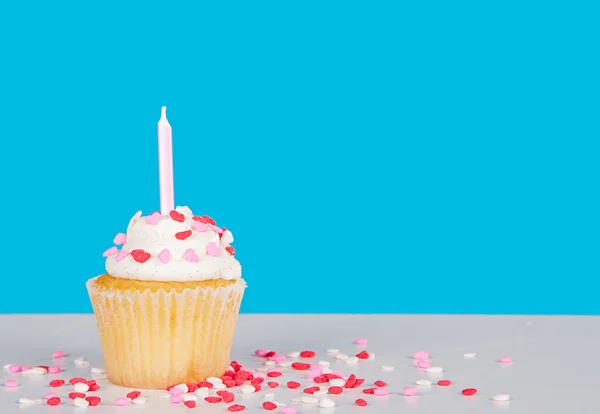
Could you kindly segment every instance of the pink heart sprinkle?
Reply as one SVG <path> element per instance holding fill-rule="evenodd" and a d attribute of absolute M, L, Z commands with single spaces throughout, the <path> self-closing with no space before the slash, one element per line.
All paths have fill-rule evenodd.
<path fill-rule="evenodd" d="M 421 368 L 427 368 L 431 367 L 431 363 L 425 360 L 419 360 L 417 364 L 418 367 Z"/>
<path fill-rule="evenodd" d="M 285 407 L 284 406 L 282 410 L 283 414 L 296 414 L 297 412 L 296 408 L 288 406 Z"/>
<path fill-rule="evenodd" d="M 208 228 L 207 224 L 202 223 L 197 221 L 194 221 L 193 224 L 194 229 L 200 232 L 205 232 Z"/>
<path fill-rule="evenodd" d="M 122 245 L 126 243 L 127 238 L 126 234 L 122 233 L 118 233 L 113 240 L 114 244 L 118 245 Z"/>
<path fill-rule="evenodd" d="M 504 356 L 499 359 L 500 364 L 501 363 L 512 363 L 512 358 L 511 358 L 507 356 Z"/>
<path fill-rule="evenodd" d="M 165 264 L 169 262 L 170 257 L 170 253 L 168 249 L 163 249 L 158 255 L 158 257 L 161 263 Z"/>
<path fill-rule="evenodd" d="M 426 351 L 422 350 L 417 350 L 419 351 L 415 351 L 413 355 L 413 358 L 419 360 L 426 360 L 429 358 L 429 354 Z"/>
<path fill-rule="evenodd" d="M 52 355 L 52 358 L 63 358 L 65 356 L 65 352 L 61 350 L 57 350 L 59 351 L 55 351 Z"/>
<path fill-rule="evenodd" d="M 122 250 L 118 252 L 116 256 L 116 262 L 119 262 L 123 260 L 129 253 L 130 252 L 126 250 Z"/>
<path fill-rule="evenodd" d="M 417 394 L 418 389 L 415 387 L 408 386 L 404 388 L 404 395 L 407 396 L 413 396 Z M 375 394 L 377 391 L 378 390 L 375 390 Z"/>
<path fill-rule="evenodd" d="M 118 253 L 118 248 L 114 246 L 108 249 L 102 254 L 104 257 L 108 257 L 114 255 Z"/>
<path fill-rule="evenodd" d="M 48 368 L 48 372 L 54 374 L 52 373 L 57 373 L 61 372 L 61 367 L 59 366 L 51 366 Z"/>
<path fill-rule="evenodd" d="M 390 391 L 384 388 L 378 388 L 374 390 L 374 395 L 382 396 L 385 395 L 389 395 Z M 406 389 L 405 391 L 405 396 L 406 394 Z"/>
<path fill-rule="evenodd" d="M 188 249 L 185 251 L 184 258 L 185 260 L 189 262 L 192 262 L 197 263 L 199 260 L 198 256 L 195 253 L 192 249 Z"/>
<path fill-rule="evenodd" d="M 161 218 L 161 214 L 157 212 L 156 212 L 154 213 L 153 213 L 149 216 L 145 218 L 145 222 L 150 225 L 156 225 L 160 219 Z"/>
<path fill-rule="evenodd" d="M 261 357 L 265 357 L 269 352 L 268 350 L 260 349 L 259 349 L 255 351 L 255 355 Z"/>
<path fill-rule="evenodd" d="M 215 225 L 209 223 L 208 226 L 209 227 L 214 231 L 220 234 L 224 233 L 223 232 L 223 229 Z"/>
<path fill-rule="evenodd" d="M 358 345 L 366 345 L 368 341 L 366 340 L 368 339 L 363 338 L 359 338 L 355 340 L 355 344 Z"/>
<path fill-rule="evenodd" d="M 219 247 L 213 242 L 209 242 L 207 245 L 207 254 L 212 256 L 217 257 L 221 255 L 221 251 Z"/>

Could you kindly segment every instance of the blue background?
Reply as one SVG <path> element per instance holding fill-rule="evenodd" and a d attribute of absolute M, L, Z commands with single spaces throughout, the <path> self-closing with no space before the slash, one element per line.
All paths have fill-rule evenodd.
<path fill-rule="evenodd" d="M 91 312 L 84 281 L 104 271 L 102 253 L 139 208 L 147 213 L 158 209 L 156 124 L 162 105 L 167 105 L 174 134 L 176 204 L 188 205 L 233 230 L 248 286 L 243 312 L 599 313 L 599 287 L 599 78 L 597 2 L 563 1 L 364 2 L 360 1 L 246 2 L 2 2 L 0 9 L 0 88 L 2 203 L 1 312 Z"/>

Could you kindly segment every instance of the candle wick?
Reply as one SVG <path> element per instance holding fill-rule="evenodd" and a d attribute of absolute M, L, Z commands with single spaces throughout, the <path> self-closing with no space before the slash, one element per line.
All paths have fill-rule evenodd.
<path fill-rule="evenodd" d="M 161 109 L 161 119 L 166 119 L 166 106 L 163 106 Z"/>

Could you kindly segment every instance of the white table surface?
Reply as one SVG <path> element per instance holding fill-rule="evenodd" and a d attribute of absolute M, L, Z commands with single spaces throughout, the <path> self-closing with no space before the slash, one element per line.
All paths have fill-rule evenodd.
<path fill-rule="evenodd" d="M 260 360 L 252 355 L 256 348 L 271 349 L 281 353 L 310 349 L 318 353 L 314 361 L 329 360 L 335 369 L 366 378 L 365 386 L 380 378 L 388 383 L 391 394 L 385 397 L 366 395 L 357 390 L 348 390 L 343 395 L 330 397 L 338 404 L 331 410 L 312 405 L 291 403 L 299 412 L 326 413 L 405 413 L 484 414 L 488 413 L 535 414 L 573 414 L 600 413 L 600 317 L 562 316 L 482 316 L 416 315 L 240 315 L 232 357 L 250 368 L 260 367 Z M 0 364 L 50 365 L 52 351 L 63 349 L 70 355 L 63 363 L 67 371 L 60 374 L 31 377 L 2 372 L 3 380 L 17 378 L 21 384 L 18 389 L 0 388 L 0 414 L 21 413 L 129 413 L 159 414 L 185 412 L 228 413 L 225 404 L 208 404 L 200 401 L 194 410 L 157 398 L 158 391 L 143 392 L 149 396 L 147 404 L 118 407 L 111 405 L 115 398 L 123 396 L 128 390 L 99 381 L 103 389 L 95 393 L 103 398 L 103 406 L 76 409 L 66 396 L 71 387 L 52 389 L 47 385 L 52 378 L 91 377 L 89 368 L 74 368 L 73 359 L 84 356 L 93 366 L 104 367 L 93 315 L 0 315 Z M 267 413 L 261 407 L 264 393 L 274 392 L 279 402 L 289 403 L 293 397 L 301 395 L 307 379 L 298 380 L 302 374 L 284 369 L 284 376 L 277 379 L 282 385 L 293 378 L 303 384 L 297 391 L 282 387 L 247 396 L 236 391 L 236 402 L 248 406 L 247 413 Z M 343 353 L 354 354 L 363 348 L 352 344 L 359 336 L 369 339 L 367 350 L 376 354 L 376 359 L 349 366 L 324 354 L 326 348 L 339 348 Z M 417 349 L 428 350 L 434 365 L 442 366 L 446 372 L 440 375 L 426 374 L 415 367 L 411 355 Z M 402 389 L 420 378 L 453 380 L 450 387 L 419 387 L 419 395 L 412 397 L 402 396 Z M 54 407 L 45 405 L 25 406 L 17 404 L 18 397 L 41 398 L 45 392 L 56 391 L 63 399 L 62 405 Z M 463 397 L 459 391 L 473 386 L 480 391 L 475 397 Z M 494 402 L 491 397 L 499 393 L 511 394 L 511 402 Z M 357 397 L 369 401 L 369 407 L 357 407 L 352 403 Z M 497 362 L 504 355 L 512 357 L 514 362 L 506 366 Z M 381 372 L 380 365 L 394 365 L 395 372 Z M 465 352 L 477 352 L 476 359 L 464 359 Z"/>

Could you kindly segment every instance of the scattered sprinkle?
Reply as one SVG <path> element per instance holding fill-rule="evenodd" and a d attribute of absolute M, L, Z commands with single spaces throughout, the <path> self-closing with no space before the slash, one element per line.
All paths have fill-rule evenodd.
<path fill-rule="evenodd" d="M 115 405 L 118 406 L 126 406 L 130 404 L 130 403 L 129 399 L 125 398 L 117 398 L 114 402 Z"/>
<path fill-rule="evenodd" d="M 493 395 L 492 400 L 497 401 L 508 401 L 510 400 L 510 396 L 507 394 L 498 394 L 494 396 Z"/>
<path fill-rule="evenodd" d="M 499 360 L 500 363 L 506 363 L 504 364 L 512 363 L 513 361 L 511 357 L 506 356 L 502 356 Z"/>
<path fill-rule="evenodd" d="M 413 353 L 413 358 L 417 360 L 425 360 L 429 359 L 429 355 L 426 351 L 422 350 L 418 350 Z"/>
<path fill-rule="evenodd" d="M 391 366 L 388 366 L 385 365 L 381 366 L 381 368 L 382 371 L 391 372 L 395 370 L 395 367 Z"/>
<path fill-rule="evenodd" d="M 451 385 L 451 381 L 449 380 L 439 380 L 437 383 L 438 386 L 449 386 Z"/>
<path fill-rule="evenodd" d="M 433 366 L 426 369 L 427 374 L 428 373 L 441 373 L 443 372 L 443 368 L 438 366 Z"/>
<path fill-rule="evenodd" d="M 420 379 L 416 381 L 415 380 L 415 384 L 419 386 L 431 386 L 432 384 L 433 383 L 429 380 L 425 379 Z"/>
<path fill-rule="evenodd" d="M 55 406 L 60 404 L 61 403 L 61 399 L 57 397 L 55 397 L 48 399 L 46 402 L 47 405 Z"/>
<path fill-rule="evenodd" d="M 359 338 L 354 341 L 354 343 L 357 345 L 366 345 L 368 341 L 367 340 L 366 338 Z"/>
<path fill-rule="evenodd" d="M 473 388 L 467 388 L 465 389 L 464 389 L 460 392 L 465 396 L 471 396 L 477 393 L 477 389 Z"/>
<path fill-rule="evenodd" d="M 404 395 L 407 396 L 413 396 L 417 394 L 418 390 L 416 387 L 408 386 L 404 388 Z"/>
<path fill-rule="evenodd" d="M 328 398 L 322 398 L 319 402 L 319 407 L 324 408 L 330 408 L 335 407 L 336 404 L 335 403 L 332 399 Z"/>
<path fill-rule="evenodd" d="M 356 399 L 355 402 L 356 405 L 359 406 L 363 407 L 368 405 L 367 401 L 363 399 Z"/>
<path fill-rule="evenodd" d="M 5 382 L 5 387 L 14 388 L 19 386 L 19 384 L 17 380 L 8 380 L 6 381 Z"/>
<path fill-rule="evenodd" d="M 476 353 L 465 353 L 464 356 L 464 358 L 474 358 L 476 357 Z"/>

